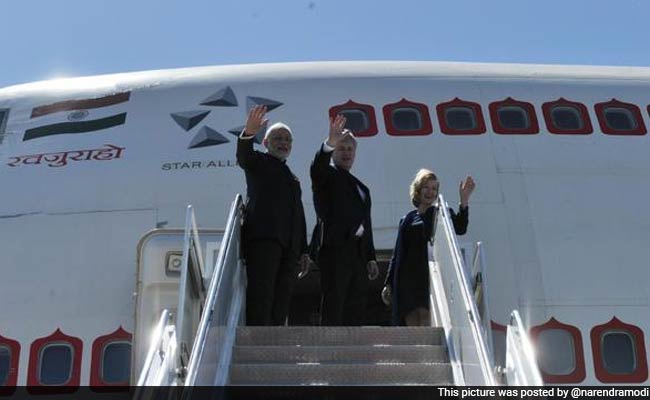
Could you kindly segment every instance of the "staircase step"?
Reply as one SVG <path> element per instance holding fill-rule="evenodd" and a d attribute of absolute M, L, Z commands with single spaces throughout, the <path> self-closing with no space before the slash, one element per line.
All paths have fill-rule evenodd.
<path fill-rule="evenodd" d="M 340 363 L 344 364 L 385 363 L 448 363 L 448 356 L 446 347 L 442 346 L 420 345 L 411 346 L 398 345 L 394 346 L 238 346 L 234 347 L 233 364 L 263 364 L 318 363 L 325 364 Z"/>
<path fill-rule="evenodd" d="M 298 345 L 308 346 L 365 345 L 443 345 L 444 332 L 443 328 L 421 327 L 372 327 L 240 327 L 237 331 L 236 346 L 262 346 L 266 345 L 273 346 Z"/>
<path fill-rule="evenodd" d="M 316 364 L 300 364 L 296 365 L 278 364 L 233 364 L 231 369 L 229 385 L 251 385 L 284 386 L 317 385 L 433 385 L 450 385 L 453 381 L 451 368 L 449 364 L 439 363 L 414 364 L 410 363 L 395 363 L 393 364 L 348 364 L 338 365 Z"/>

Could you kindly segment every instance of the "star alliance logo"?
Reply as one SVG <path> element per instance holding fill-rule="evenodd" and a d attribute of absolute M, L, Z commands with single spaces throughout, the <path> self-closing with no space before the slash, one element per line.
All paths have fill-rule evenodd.
<path fill-rule="evenodd" d="M 202 125 L 194 135 L 189 144 L 187 149 L 192 149 L 220 145 L 230 142 L 227 136 L 207 125 Z M 187 132 L 191 131 L 201 123 L 213 110 L 211 109 L 196 109 L 194 110 L 171 113 L 171 118 L 183 129 Z M 199 103 L 200 106 L 211 107 L 238 107 L 239 105 L 236 95 L 229 85 L 208 97 Z M 269 112 L 283 105 L 283 103 L 270 99 L 260 97 L 246 96 L 246 112 L 258 105 L 265 105 Z M 228 130 L 228 133 L 234 136 L 239 136 L 244 127 L 240 126 Z M 255 143 L 261 144 L 264 133 L 262 130 L 255 135 Z"/>

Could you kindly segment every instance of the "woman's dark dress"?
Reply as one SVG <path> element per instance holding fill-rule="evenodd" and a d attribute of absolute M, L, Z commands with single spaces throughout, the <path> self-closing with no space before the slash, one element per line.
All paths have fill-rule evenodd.
<path fill-rule="evenodd" d="M 431 206 L 424 215 L 420 215 L 417 210 L 413 210 L 402 219 L 398 234 L 398 238 L 390 265 L 386 283 L 391 285 L 393 292 L 393 323 L 397 325 L 405 325 L 404 317 L 413 310 L 420 307 L 429 309 L 429 289 L 430 285 L 428 264 L 427 243 L 433 234 L 433 218 L 436 208 Z M 456 233 L 461 235 L 466 232 L 468 221 L 468 208 L 460 208 L 458 214 L 449 209 Z"/>

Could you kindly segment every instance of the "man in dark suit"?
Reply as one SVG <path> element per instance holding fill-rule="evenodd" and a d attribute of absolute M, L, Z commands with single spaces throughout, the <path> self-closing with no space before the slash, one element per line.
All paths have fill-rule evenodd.
<path fill-rule="evenodd" d="M 371 199 L 369 189 L 358 179 L 350 173 L 355 158 L 357 142 L 352 132 L 344 129 L 346 119 L 340 115 L 330 121 L 330 130 L 328 139 L 322 144 L 316 155 L 311 167 L 312 186 L 315 206 L 318 217 L 322 224 L 322 242 L 317 261 L 321 271 L 322 302 L 321 307 L 321 325 L 363 325 L 369 285 L 369 280 L 376 279 L 379 273 L 376 261 L 371 222 Z"/>
<path fill-rule="evenodd" d="M 269 121 L 265 119 L 266 107 L 258 106 L 250 110 L 244 130 L 237 142 L 237 160 L 239 165 L 245 172 L 247 187 L 247 199 L 242 234 L 242 247 L 248 279 L 246 301 L 246 317 L 248 325 L 285 325 L 288 316 L 291 294 L 296 277 L 298 263 L 304 269 L 308 267 L 308 258 L 306 254 L 306 226 L 299 181 L 286 164 L 286 160 L 292 149 L 292 134 L 289 127 L 279 122 L 267 128 L 263 143 L 268 152 L 264 153 L 253 150 L 254 137 Z"/>

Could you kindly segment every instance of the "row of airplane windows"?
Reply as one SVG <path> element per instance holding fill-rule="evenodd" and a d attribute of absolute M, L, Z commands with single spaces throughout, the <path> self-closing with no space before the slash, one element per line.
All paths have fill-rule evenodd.
<path fill-rule="evenodd" d="M 610 322 L 592 328 L 590 335 L 595 375 L 598 380 L 604 383 L 639 383 L 648 380 L 648 372 L 643 332 L 638 327 L 625 323 L 614 317 Z M 559 322 L 552 317 L 547 323 L 531 328 L 530 334 L 537 347 L 538 364 L 546 383 L 581 383 L 586 375 L 582 335 L 577 327 Z M 27 386 L 79 386 L 83 342 L 78 338 L 66 335 L 58 329 L 54 334 L 35 341 L 31 344 Z M 131 334 L 120 328 L 111 334 L 99 337 L 93 342 L 92 351 L 90 386 L 125 386 L 129 384 L 131 360 Z M 21 345 L 16 341 L 0 336 L 0 386 L 15 386 L 17 381 L 18 363 Z M 495 354 L 505 355 L 505 326 L 492 322 L 495 345 Z"/>
<path fill-rule="evenodd" d="M 648 381 L 648 371 L 643 331 L 634 325 L 627 324 L 614 317 L 609 322 L 593 327 L 590 332 L 591 352 L 596 379 L 604 383 L 639 383 Z M 552 318 L 547 322 L 530 329 L 531 340 L 535 343 L 538 366 L 546 383 L 582 383 L 586 377 L 585 360 L 582 335 L 578 328 Z M 506 327 L 491 321 L 496 354 L 505 353 L 505 337 Z"/>
<path fill-rule="evenodd" d="M 519 135 L 537 134 L 541 131 L 533 104 L 508 97 L 504 100 L 490 103 L 488 108 L 493 132 L 500 134 Z M 431 134 L 433 130 L 428 105 L 403 99 L 398 102 L 386 105 L 382 108 L 386 131 L 390 136 L 418 136 Z M 581 103 L 561 98 L 554 101 L 543 103 L 541 108 L 548 132 L 555 134 L 572 135 L 588 135 L 594 131 L 587 107 Z M 450 135 L 476 135 L 486 133 L 486 124 L 480 104 L 456 98 L 451 101 L 438 104 L 435 108 L 442 133 Z M 644 135 L 648 132 L 638 105 L 613 99 L 605 102 L 594 104 L 594 110 L 602 133 L 613 135 Z M 360 137 L 375 136 L 378 132 L 375 110 L 372 105 L 358 103 L 350 100 L 345 103 L 331 107 L 329 113 L 331 117 L 342 113 L 347 119 L 346 127 Z M 650 114 L 650 105 L 646 108 Z"/>
<path fill-rule="evenodd" d="M 61 386 L 76 387 L 80 385 L 81 360 L 83 351 L 83 344 L 80 338 L 67 335 L 57 329 L 52 335 L 35 340 L 31 345 L 28 370 L 27 385 L 35 387 L 44 386 Z M 131 361 L 132 335 L 121 328 L 110 334 L 99 337 L 93 341 L 91 360 L 90 386 L 129 386 Z M 0 335 L 0 387 L 14 387 L 17 383 L 20 353 L 21 349 L 19 342 Z"/>

